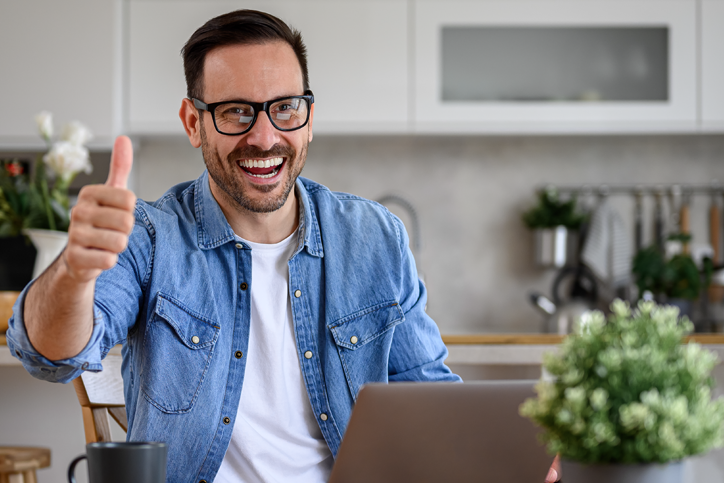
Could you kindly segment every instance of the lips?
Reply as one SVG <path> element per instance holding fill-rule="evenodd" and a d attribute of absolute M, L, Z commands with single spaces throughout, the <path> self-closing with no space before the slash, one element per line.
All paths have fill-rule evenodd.
<path fill-rule="evenodd" d="M 238 165 L 247 173 L 252 176 L 263 179 L 275 177 L 284 165 L 284 157 L 273 157 L 275 158 L 261 159 L 243 159 L 238 161 Z"/>

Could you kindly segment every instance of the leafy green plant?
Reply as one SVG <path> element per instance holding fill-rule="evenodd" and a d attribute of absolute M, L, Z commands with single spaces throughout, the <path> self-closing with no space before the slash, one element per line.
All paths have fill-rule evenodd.
<path fill-rule="evenodd" d="M 689 254 L 677 254 L 667 260 L 661 250 L 653 246 L 640 250 L 634 257 L 632 269 L 640 295 L 649 290 L 654 294 L 662 294 L 670 298 L 676 298 L 694 300 L 698 298 L 702 289 L 707 287 L 713 271 L 713 264 L 710 258 L 705 258 L 703 262 L 705 277 L 703 281 L 699 269 Z M 690 240 L 690 236 L 686 234 L 672 235 L 669 240 L 686 242 Z"/>
<path fill-rule="evenodd" d="M 558 453 L 564 458 L 585 463 L 663 463 L 702 453 L 724 444 L 724 399 L 712 400 L 711 390 L 713 383 L 710 373 L 716 363 L 716 356 L 694 343 L 682 344 L 682 337 L 694 328 L 686 317 L 678 320 L 678 308 L 658 305 L 650 301 L 640 301 L 633 311 L 626 302 L 617 299 L 611 306 L 612 313 L 607 320 L 600 311 L 591 312 L 580 321 L 575 332 L 564 340 L 558 352 L 544 355 L 544 366 L 554 379 L 550 381 L 541 381 L 536 387 L 537 397 L 526 400 L 519 412 L 544 428 L 543 439 L 551 453 Z"/>
<path fill-rule="evenodd" d="M 545 228 L 552 228 L 558 226 L 564 226 L 570 229 L 578 229 L 587 217 L 576 210 L 576 198 L 565 201 L 560 200 L 557 190 L 549 188 L 540 192 L 538 196 L 538 204 L 523 214 L 522 218 L 527 227 L 532 229 Z"/>

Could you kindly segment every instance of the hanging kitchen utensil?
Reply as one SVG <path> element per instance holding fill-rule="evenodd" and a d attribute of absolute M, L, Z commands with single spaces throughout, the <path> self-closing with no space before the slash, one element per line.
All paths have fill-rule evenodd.
<path fill-rule="evenodd" d="M 659 250 L 664 251 L 665 236 L 664 229 L 665 231 L 664 224 L 665 224 L 663 207 L 664 189 L 660 188 L 655 194 L 654 223 L 654 241 Z"/>
<path fill-rule="evenodd" d="M 643 248 L 643 189 L 638 185 L 634 194 L 635 198 L 634 211 L 634 226 L 635 248 L 635 252 L 637 252 Z"/>
<path fill-rule="evenodd" d="M 686 189 L 682 189 L 682 196 L 681 205 L 679 211 L 679 233 L 691 235 L 690 211 L 691 193 Z M 687 254 L 690 252 L 689 242 L 683 242 L 682 247 L 682 253 Z"/>

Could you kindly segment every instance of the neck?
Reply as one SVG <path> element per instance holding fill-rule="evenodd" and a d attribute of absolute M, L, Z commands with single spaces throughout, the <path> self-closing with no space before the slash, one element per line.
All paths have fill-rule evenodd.
<path fill-rule="evenodd" d="M 274 212 L 266 213 L 252 212 L 240 206 L 216 185 L 210 177 L 210 187 L 213 195 L 233 230 L 239 237 L 252 242 L 266 244 L 273 244 L 281 242 L 295 231 L 299 223 L 298 206 L 295 189 L 292 190 L 283 206 Z"/>

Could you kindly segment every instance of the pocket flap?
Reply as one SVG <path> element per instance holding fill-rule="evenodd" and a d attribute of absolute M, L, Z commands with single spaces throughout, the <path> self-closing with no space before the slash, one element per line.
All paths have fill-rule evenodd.
<path fill-rule="evenodd" d="M 155 313 L 170 325 L 184 344 L 191 349 L 198 349 L 206 347 L 214 343 L 218 334 L 220 328 L 209 319 L 194 312 L 184 306 L 178 301 L 168 296 L 159 293 L 157 299 Z"/>
<path fill-rule="evenodd" d="M 352 350 L 359 348 L 404 320 L 404 315 L 397 301 L 393 301 L 366 308 L 337 320 L 329 326 L 337 345 Z"/>

